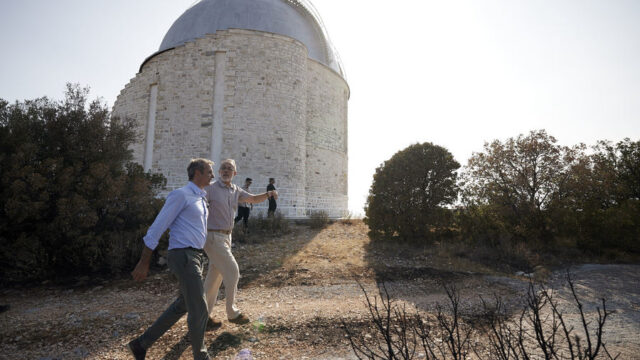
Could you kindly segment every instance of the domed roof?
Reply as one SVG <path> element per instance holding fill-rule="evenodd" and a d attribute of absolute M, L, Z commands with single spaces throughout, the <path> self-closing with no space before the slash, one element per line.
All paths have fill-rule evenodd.
<path fill-rule="evenodd" d="M 305 0 L 201 0 L 190 8 L 175 21 L 163 39 L 158 52 L 162 52 L 217 31 L 235 28 L 269 32 L 293 38 L 303 43 L 309 51 L 309 57 L 330 67 L 344 76 L 337 52 L 334 50 L 319 16 L 311 4 Z"/>

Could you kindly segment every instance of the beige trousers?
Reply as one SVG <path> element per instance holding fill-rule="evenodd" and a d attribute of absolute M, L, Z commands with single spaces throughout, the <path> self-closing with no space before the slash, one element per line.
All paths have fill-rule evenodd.
<path fill-rule="evenodd" d="M 231 251 L 231 235 L 209 231 L 204 249 L 209 259 L 209 265 L 204 284 L 208 313 L 211 314 L 217 300 L 218 293 L 221 283 L 224 282 L 225 289 L 227 319 L 233 319 L 240 315 L 240 311 L 235 305 L 235 300 L 239 278 L 239 268 L 235 259 Z"/>

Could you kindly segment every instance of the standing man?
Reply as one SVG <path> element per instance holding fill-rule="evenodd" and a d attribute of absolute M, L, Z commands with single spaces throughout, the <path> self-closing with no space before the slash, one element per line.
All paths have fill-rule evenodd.
<path fill-rule="evenodd" d="M 234 223 L 234 215 L 239 202 L 256 203 L 264 201 L 269 197 L 277 198 L 277 191 L 271 191 L 258 195 L 252 194 L 231 183 L 237 172 L 236 164 L 233 159 L 222 160 L 219 170 L 219 179 L 206 187 L 207 197 L 209 204 L 208 233 L 204 248 L 210 262 L 204 285 L 206 293 L 206 299 L 209 315 L 211 313 L 216 301 L 220 285 L 224 280 L 226 301 L 226 312 L 228 320 L 233 323 L 240 324 L 248 323 L 250 319 L 235 306 L 235 300 L 239 275 L 239 268 L 231 250 L 232 239 L 231 235 Z M 221 326 L 221 322 L 210 318 L 209 325 L 213 327 Z"/>
<path fill-rule="evenodd" d="M 143 239 L 145 244 L 141 257 L 132 273 L 134 281 L 142 281 L 147 277 L 153 250 L 157 247 L 160 237 L 169 227 L 168 266 L 178 279 L 179 287 L 179 296 L 150 327 L 139 337 L 128 343 L 129 348 L 136 360 L 145 359 L 147 349 L 187 312 L 187 322 L 194 360 L 210 359 L 204 344 L 204 337 L 207 320 L 207 307 L 202 278 L 205 255 L 203 249 L 206 241 L 208 212 L 205 188 L 214 177 L 212 168 L 213 162 L 206 159 L 192 159 L 187 168 L 189 183 L 185 186 L 170 193 L 167 197 L 163 207 Z"/>
<path fill-rule="evenodd" d="M 275 213 L 277 206 L 277 205 L 276 201 L 277 197 L 269 197 L 268 213 L 268 217 L 273 217 Z M 267 192 L 271 191 L 275 192 L 276 189 L 274 185 L 275 181 L 275 179 L 273 178 L 269 178 L 269 183 L 267 186 Z"/>
<path fill-rule="evenodd" d="M 247 202 L 240 202 L 238 205 L 237 215 L 234 220 L 234 224 L 243 219 L 243 226 L 245 230 L 248 230 L 248 220 L 250 213 L 250 211 L 253 205 Z M 246 178 L 244 186 L 241 188 L 247 192 L 249 192 L 249 188 L 252 182 L 252 178 Z"/>

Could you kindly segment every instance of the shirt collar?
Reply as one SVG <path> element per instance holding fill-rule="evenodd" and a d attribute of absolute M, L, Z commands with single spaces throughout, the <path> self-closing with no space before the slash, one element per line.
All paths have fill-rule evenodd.
<path fill-rule="evenodd" d="M 201 189 L 191 181 L 190 180 L 187 186 L 194 192 L 194 194 L 201 196 L 206 196 L 206 191 L 205 191 L 202 189 Z"/>
<path fill-rule="evenodd" d="M 234 184 L 232 183 L 228 186 L 221 181 L 217 180 L 215 182 L 219 187 L 227 189 L 232 189 L 234 188 Z"/>

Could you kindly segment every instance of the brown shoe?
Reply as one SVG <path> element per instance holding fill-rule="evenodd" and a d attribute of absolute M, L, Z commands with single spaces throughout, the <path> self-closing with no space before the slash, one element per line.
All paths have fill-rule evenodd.
<path fill-rule="evenodd" d="M 250 322 L 250 320 L 246 315 L 242 314 L 238 315 L 235 319 L 229 319 L 229 322 L 236 324 L 245 324 Z"/>
<path fill-rule="evenodd" d="M 214 330 L 220 328 L 222 325 L 222 321 L 216 320 L 210 317 L 209 316 L 207 323 L 206 330 Z"/>

